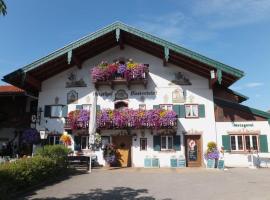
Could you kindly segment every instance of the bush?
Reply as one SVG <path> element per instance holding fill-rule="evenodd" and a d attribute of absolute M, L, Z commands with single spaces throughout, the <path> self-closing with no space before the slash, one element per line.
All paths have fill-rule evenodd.
<path fill-rule="evenodd" d="M 35 185 L 48 179 L 64 171 L 66 168 L 61 167 L 56 161 L 48 157 L 34 156 L 36 157 L 20 159 L 14 162 L 2 164 L 0 166 L 0 194 L 7 194 Z"/>
<path fill-rule="evenodd" d="M 5 195 L 12 194 L 12 193 L 40 183 L 66 173 L 67 165 L 68 164 L 67 159 L 68 153 L 71 151 L 63 145 L 54 145 L 52 146 L 44 146 L 44 148 L 39 148 L 35 156 L 30 158 L 26 158 L 20 159 L 14 162 L 0 164 L 0 198 L 6 199 L 9 198 L 2 195 Z"/>
<path fill-rule="evenodd" d="M 60 166 L 65 167 L 66 167 L 68 162 L 67 163 L 68 155 L 68 154 L 72 151 L 63 145 L 45 145 L 44 147 L 38 148 L 35 155 L 39 156 L 46 157 L 50 158 L 56 161 Z"/>

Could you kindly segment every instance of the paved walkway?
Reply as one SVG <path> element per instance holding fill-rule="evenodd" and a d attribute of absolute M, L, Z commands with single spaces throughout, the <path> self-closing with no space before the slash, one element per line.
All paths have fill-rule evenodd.
<path fill-rule="evenodd" d="M 254 170 L 242 168 L 230 169 L 226 171 L 210 170 L 200 168 L 174 169 L 148 169 L 129 168 L 125 169 L 101 169 L 95 170 L 90 174 L 78 175 L 54 185 L 48 186 L 36 191 L 21 199 L 50 199 L 54 200 L 61 199 L 70 199 L 81 200 L 85 199 L 106 200 L 116 200 L 120 199 L 131 200 L 152 200 L 156 199 L 169 200 L 175 199 L 176 200 L 184 199 L 193 200 L 243 200 L 270 200 L 270 169 L 264 169 Z"/>

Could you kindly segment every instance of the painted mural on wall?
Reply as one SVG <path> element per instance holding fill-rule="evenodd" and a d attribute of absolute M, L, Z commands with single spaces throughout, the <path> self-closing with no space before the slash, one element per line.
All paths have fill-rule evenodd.
<path fill-rule="evenodd" d="M 190 81 L 187 77 L 184 76 L 182 72 L 178 72 L 173 75 L 175 76 L 174 81 L 173 79 L 169 85 L 192 85 Z"/>
<path fill-rule="evenodd" d="M 120 90 L 118 90 L 115 94 L 115 100 L 123 100 L 128 99 L 128 95 L 126 91 L 122 89 Z"/>
<path fill-rule="evenodd" d="M 84 78 L 80 78 L 79 81 L 77 75 L 75 71 L 72 71 L 67 74 L 67 79 L 68 79 L 66 83 L 66 88 L 79 87 L 87 87 L 87 85 L 83 79 Z"/>
<path fill-rule="evenodd" d="M 172 102 L 175 103 L 184 103 L 185 101 L 185 94 L 183 90 L 179 88 L 180 89 L 175 89 L 172 93 Z"/>
<path fill-rule="evenodd" d="M 78 103 L 78 94 L 75 90 L 71 90 L 71 91 L 67 93 L 67 104 L 74 104 Z"/>

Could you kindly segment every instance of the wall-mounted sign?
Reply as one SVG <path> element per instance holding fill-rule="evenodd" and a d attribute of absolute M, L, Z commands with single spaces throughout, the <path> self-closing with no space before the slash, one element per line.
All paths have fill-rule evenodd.
<path fill-rule="evenodd" d="M 87 87 L 87 85 L 83 79 L 82 78 L 78 80 L 77 79 L 77 75 L 75 71 L 71 71 L 73 72 L 69 72 L 67 75 L 68 82 L 67 80 L 66 84 L 66 88 L 77 87 Z"/>
<path fill-rule="evenodd" d="M 232 123 L 234 127 L 240 127 L 245 128 L 250 127 L 254 127 L 254 124 L 252 123 L 236 123 L 234 122 Z"/>
<path fill-rule="evenodd" d="M 157 95 L 157 92 L 155 91 L 131 91 L 131 96 L 149 96 L 154 95 L 152 96 Z"/>
<path fill-rule="evenodd" d="M 191 85 L 191 84 L 190 80 L 183 75 L 182 72 L 177 72 L 179 73 L 175 73 L 175 79 L 171 81 L 172 82 L 168 85 L 175 85 L 173 84 L 180 85 Z"/>
<path fill-rule="evenodd" d="M 96 92 L 96 96 L 107 97 L 113 96 L 113 91 L 107 91 L 103 92 Z"/>
<path fill-rule="evenodd" d="M 175 103 L 183 103 L 185 102 L 185 98 L 184 91 L 181 89 L 175 89 L 172 93 L 172 102 Z"/>
<path fill-rule="evenodd" d="M 115 94 L 115 100 L 123 100 L 128 99 L 128 95 L 125 90 L 121 89 L 122 90 L 118 90 Z"/>
<path fill-rule="evenodd" d="M 73 90 L 67 93 L 67 104 L 71 104 L 74 103 L 72 104 L 78 103 L 78 93 L 75 91 Z"/>

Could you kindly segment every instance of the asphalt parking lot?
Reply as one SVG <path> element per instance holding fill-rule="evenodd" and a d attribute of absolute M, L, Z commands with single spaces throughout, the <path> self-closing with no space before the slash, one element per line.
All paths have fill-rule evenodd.
<path fill-rule="evenodd" d="M 173 169 L 153 169 L 128 168 L 124 169 L 96 169 L 90 174 L 85 174 L 73 176 L 68 179 L 32 192 L 19 199 L 50 199 L 54 200 L 61 199 L 70 199 L 81 200 L 85 199 L 106 200 L 122 199 L 129 200 L 152 200 L 156 199 L 161 200 L 177 200 L 181 199 L 202 200 L 222 200 L 235 199 L 239 200 L 243 199 L 248 200 L 263 200 L 270 199 L 270 169 L 259 169 L 235 168 L 224 171 L 199 168 Z"/>

